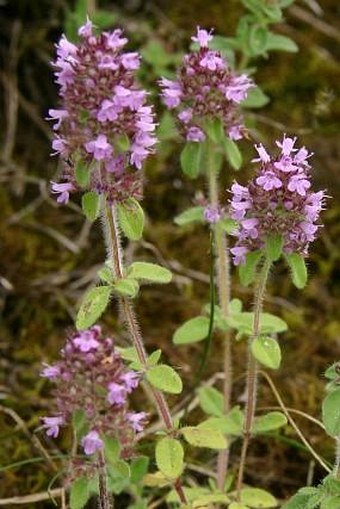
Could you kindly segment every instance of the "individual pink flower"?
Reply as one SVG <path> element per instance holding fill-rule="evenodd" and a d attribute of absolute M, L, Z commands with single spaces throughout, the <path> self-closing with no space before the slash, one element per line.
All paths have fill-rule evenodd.
<path fill-rule="evenodd" d="M 58 183 L 51 181 L 51 192 L 54 194 L 59 194 L 58 199 L 57 197 L 57 202 L 60 203 L 66 204 L 69 200 L 69 196 L 71 192 L 75 191 L 75 188 L 73 184 L 68 182 L 62 183 Z"/>
<path fill-rule="evenodd" d="M 136 413 L 134 412 L 132 413 L 128 413 L 127 416 L 129 422 L 135 432 L 139 432 L 143 431 L 146 419 L 147 419 L 147 414 L 144 412 L 140 412 Z"/>
<path fill-rule="evenodd" d="M 42 420 L 44 422 L 43 426 L 46 430 L 46 435 L 55 438 L 59 435 L 59 428 L 64 424 L 64 420 L 62 416 L 55 416 L 51 417 L 43 417 Z"/>
<path fill-rule="evenodd" d="M 96 430 L 92 430 L 86 435 L 82 438 L 81 443 L 83 447 L 84 451 L 86 455 L 91 455 L 97 452 L 98 451 L 103 449 L 104 445 L 104 443 L 99 434 Z"/>

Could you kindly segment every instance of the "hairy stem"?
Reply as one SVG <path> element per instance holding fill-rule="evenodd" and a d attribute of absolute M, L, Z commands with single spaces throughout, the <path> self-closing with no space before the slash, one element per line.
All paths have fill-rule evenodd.
<path fill-rule="evenodd" d="M 216 277 L 218 292 L 218 303 L 221 309 L 223 316 L 227 317 L 229 313 L 230 293 L 230 262 L 227 243 L 227 236 L 218 223 L 213 226 L 216 266 Z M 230 330 L 224 332 L 223 343 L 224 347 L 223 360 L 224 381 L 223 382 L 224 408 L 224 412 L 229 413 L 232 388 L 232 369 L 231 346 L 231 341 Z M 225 480 L 227 473 L 229 458 L 229 447 L 219 452 L 218 458 L 217 475 L 217 484 L 219 489 L 223 492 Z M 209 191 L 210 203 L 213 208 L 218 209 L 219 205 L 218 179 L 218 175 L 209 160 Z M 213 146 L 210 144 L 208 148 L 208 156 L 211 161 Z"/>
<path fill-rule="evenodd" d="M 99 490 L 99 509 L 112 509 L 113 506 L 111 502 L 109 493 L 107 487 L 106 466 L 105 459 L 103 451 L 98 452 L 98 468 Z"/>
<path fill-rule="evenodd" d="M 260 334 L 260 319 L 267 280 L 271 264 L 271 261 L 266 258 L 259 274 L 255 294 L 254 310 L 253 327 L 252 334 L 249 339 L 248 358 L 248 365 L 246 385 L 246 392 L 247 396 L 245 414 L 245 418 L 243 434 L 243 441 L 238 475 L 237 484 L 237 492 L 239 497 L 242 486 L 245 465 L 248 447 L 251 436 L 251 431 L 255 413 L 256 403 L 258 367 L 257 362 L 251 352 L 251 344 Z"/>
<path fill-rule="evenodd" d="M 121 278 L 124 276 L 123 269 L 123 261 L 120 243 L 119 231 L 116 222 L 114 209 L 108 202 L 105 205 L 104 225 L 106 230 L 105 235 L 110 257 L 112 259 L 114 272 L 116 278 Z M 147 365 L 147 355 L 142 337 L 133 306 L 130 300 L 124 297 L 120 297 L 120 303 L 123 313 L 124 319 L 130 335 L 132 343 L 136 350 L 140 362 L 145 368 Z M 173 431 L 173 424 L 170 410 L 163 393 L 151 387 L 151 390 L 155 401 L 155 405 L 158 413 L 168 431 Z M 182 503 L 186 503 L 186 498 L 180 480 L 177 480 L 175 486 L 179 498 Z"/>

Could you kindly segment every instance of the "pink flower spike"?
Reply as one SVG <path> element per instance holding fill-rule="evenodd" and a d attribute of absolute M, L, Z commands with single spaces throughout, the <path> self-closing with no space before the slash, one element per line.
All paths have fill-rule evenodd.
<path fill-rule="evenodd" d="M 136 412 L 132 412 L 127 414 L 127 417 L 132 427 L 135 432 L 139 432 L 143 431 L 145 423 L 145 421 L 147 418 L 147 414 L 144 412 L 134 413 Z"/>
<path fill-rule="evenodd" d="M 218 69 L 220 70 L 225 68 L 225 64 L 223 60 L 217 53 L 213 51 L 208 51 L 205 55 L 200 61 L 200 65 L 201 67 L 209 69 L 211 71 L 215 71 Z"/>
<path fill-rule="evenodd" d="M 55 120 L 59 121 L 53 126 L 54 131 L 55 130 L 59 129 L 63 119 L 68 117 L 68 112 L 65 110 L 61 110 L 49 109 L 48 114 L 51 116 L 46 119 L 49 120 Z"/>
<path fill-rule="evenodd" d="M 188 142 L 189 141 L 196 142 L 200 142 L 204 141 L 206 137 L 205 136 L 204 132 L 199 128 L 195 126 L 193 126 L 188 129 L 186 138 Z"/>
<path fill-rule="evenodd" d="M 140 66 L 140 57 L 138 53 L 136 52 L 130 52 L 122 55 L 121 61 L 123 66 L 126 70 L 137 70 Z"/>
<path fill-rule="evenodd" d="M 54 417 L 43 417 L 42 419 L 44 423 L 43 426 L 46 430 L 46 435 L 55 438 L 58 436 L 59 432 L 59 427 L 64 424 L 64 420 L 62 416 L 56 416 Z"/>
<path fill-rule="evenodd" d="M 201 48 L 208 47 L 208 43 L 213 39 L 212 32 L 212 30 L 208 31 L 197 26 L 197 31 L 196 36 L 192 36 L 191 39 L 193 41 L 199 43 L 199 44 Z"/>
<path fill-rule="evenodd" d="M 81 443 L 83 447 L 84 451 L 86 455 L 91 455 L 100 450 L 104 447 L 104 444 L 97 431 L 93 430 L 86 435 L 82 438 Z"/>
<path fill-rule="evenodd" d="M 256 183 L 260 186 L 266 191 L 269 191 L 273 189 L 278 189 L 283 186 L 282 182 L 281 181 L 273 172 L 269 171 L 268 171 L 256 179 Z"/>

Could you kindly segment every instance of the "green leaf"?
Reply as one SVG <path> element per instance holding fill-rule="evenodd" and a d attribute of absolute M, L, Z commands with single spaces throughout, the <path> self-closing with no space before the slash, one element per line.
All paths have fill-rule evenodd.
<path fill-rule="evenodd" d="M 326 431 L 330 436 L 337 437 L 340 435 L 340 389 L 336 389 L 328 394 L 323 401 L 322 406 L 322 419 L 326 429 Z"/>
<path fill-rule="evenodd" d="M 133 458 L 130 464 L 131 474 L 131 484 L 134 485 L 142 481 L 143 477 L 147 474 L 148 470 L 149 463 L 150 459 L 146 456 L 138 456 L 140 457 Z"/>
<path fill-rule="evenodd" d="M 76 165 L 74 170 L 75 172 L 76 182 L 82 187 L 87 187 L 89 183 L 90 169 L 82 160 L 79 160 Z"/>
<path fill-rule="evenodd" d="M 114 282 L 114 275 L 112 269 L 110 268 L 106 265 L 105 265 L 100 269 L 99 269 L 97 273 L 99 278 L 106 283 L 111 284 Z"/>
<path fill-rule="evenodd" d="M 266 27 L 257 25 L 252 25 L 249 34 L 249 48 L 251 57 L 252 56 L 264 55 L 267 49 L 267 45 L 269 33 Z"/>
<path fill-rule="evenodd" d="M 306 285 L 308 276 L 304 258 L 300 254 L 294 253 L 293 254 L 287 255 L 286 258 L 287 261 L 291 270 L 292 280 L 295 286 L 299 289 L 303 289 Z"/>
<path fill-rule="evenodd" d="M 277 429 L 287 424 L 287 420 L 286 416 L 282 413 L 277 411 L 274 411 L 262 416 L 255 417 L 254 422 L 252 428 L 252 433 L 256 434 L 259 433 L 263 433 Z"/>
<path fill-rule="evenodd" d="M 268 336 L 261 336 L 254 339 L 251 344 L 251 351 L 256 360 L 266 367 L 273 369 L 278 369 L 280 365 L 281 361 L 281 351 L 278 342 L 274 339 Z"/>
<path fill-rule="evenodd" d="M 280 51 L 293 52 L 297 52 L 299 48 L 295 42 L 291 39 L 289 37 L 273 33 L 274 32 L 269 32 L 266 44 L 266 50 L 269 51 L 276 51 L 276 50 Z"/>
<path fill-rule="evenodd" d="M 248 92 L 246 99 L 242 101 L 241 106 L 245 108 L 260 108 L 264 106 L 269 103 L 270 99 L 259 87 L 252 87 Z"/>
<path fill-rule="evenodd" d="M 144 226 L 144 214 L 143 210 L 141 206 L 135 198 L 129 198 L 121 203 L 117 205 L 118 214 L 118 218 L 120 226 L 124 234 L 131 240 L 138 240 L 142 237 Z"/>
<path fill-rule="evenodd" d="M 99 216 L 100 210 L 100 201 L 99 197 L 97 193 L 92 191 L 90 191 L 85 193 L 82 197 L 82 207 L 83 211 L 86 216 L 90 221 L 94 221 Z"/>
<path fill-rule="evenodd" d="M 157 364 L 161 356 L 163 350 L 159 349 L 157 350 L 156 350 L 150 354 L 147 360 L 147 366 L 153 366 Z"/>
<path fill-rule="evenodd" d="M 172 279 L 172 275 L 171 271 L 163 267 L 156 264 L 145 262 L 133 262 L 127 270 L 127 274 L 129 278 L 139 279 L 144 280 L 151 281 L 155 283 L 169 283 Z"/>
<path fill-rule="evenodd" d="M 208 336 L 209 326 L 209 318 L 203 316 L 199 316 L 189 320 L 183 324 L 176 330 L 174 334 L 173 339 L 174 344 L 187 344 L 196 342 L 201 341 Z"/>
<path fill-rule="evenodd" d="M 165 111 L 161 117 L 159 125 L 157 131 L 157 138 L 161 141 L 167 141 L 175 139 L 178 137 L 178 134 L 175 121 L 173 115 L 169 111 Z"/>
<path fill-rule="evenodd" d="M 125 279 L 120 279 L 115 282 L 113 286 L 114 292 L 124 297 L 135 298 L 138 293 L 139 289 L 139 285 L 137 279 L 127 278 Z"/>
<path fill-rule="evenodd" d="M 113 25 L 117 23 L 117 13 L 111 11 L 99 9 L 97 9 L 92 13 L 91 14 L 91 19 L 94 25 L 95 26 L 102 30 L 108 28 L 112 27 Z"/>
<path fill-rule="evenodd" d="M 232 502 L 228 507 L 228 509 L 249 509 L 249 506 L 247 506 L 243 504 L 236 502 Z"/>
<path fill-rule="evenodd" d="M 189 178 L 193 179 L 197 178 L 200 171 L 200 166 L 202 154 L 202 144 L 197 142 L 187 142 L 184 148 L 181 153 L 180 158 L 181 166 L 183 171 Z"/>
<path fill-rule="evenodd" d="M 109 302 L 110 297 L 112 289 L 108 286 L 98 286 L 100 287 L 93 288 L 86 293 L 79 310 L 77 315 L 76 322 L 76 329 L 81 330 L 86 329 L 92 326 L 102 314 L 105 310 Z"/>
<path fill-rule="evenodd" d="M 277 507 L 278 504 L 277 501 L 271 494 L 264 490 L 256 488 L 245 488 L 241 490 L 240 499 L 241 503 L 247 505 L 251 508 L 258 509 L 267 509 Z"/>
<path fill-rule="evenodd" d="M 234 313 L 225 319 L 231 328 L 236 329 L 242 333 L 249 335 L 251 335 L 253 331 L 253 327 L 254 313 L 248 312 L 243 312 L 239 313 Z M 261 313 L 260 318 L 260 330 L 261 334 L 267 334 L 278 333 L 286 331 L 288 327 L 285 321 L 278 317 L 269 313 Z"/>
<path fill-rule="evenodd" d="M 240 313 L 242 310 L 242 302 L 241 300 L 237 298 L 233 298 L 230 303 L 230 312 L 233 313 Z"/>
<path fill-rule="evenodd" d="M 116 438 L 112 438 L 104 436 L 103 438 L 104 442 L 104 446 L 105 456 L 108 461 L 110 464 L 114 464 L 119 460 L 120 452 L 121 448 L 119 442 Z"/>
<path fill-rule="evenodd" d="M 273 262 L 277 261 L 280 257 L 281 256 L 284 243 L 284 239 L 282 235 L 281 234 L 277 234 L 275 235 L 271 235 L 267 238 L 266 243 L 266 247 L 265 247 L 268 258 Z"/>
<path fill-rule="evenodd" d="M 165 437 L 157 443 L 155 452 L 156 458 L 156 463 L 159 470 L 167 477 L 172 479 L 176 479 L 182 474 L 184 467 L 184 451 L 182 446 L 179 441 L 169 437 Z"/>
<path fill-rule="evenodd" d="M 220 119 L 218 118 L 212 118 L 205 121 L 204 129 L 207 135 L 214 143 L 219 144 L 224 141 L 225 136 L 224 131 L 223 125 Z"/>
<path fill-rule="evenodd" d="M 230 503 L 230 499 L 226 494 L 215 492 L 217 493 L 212 493 L 198 497 L 193 501 L 191 506 L 188 506 L 188 509 L 191 509 L 191 507 L 199 509 L 205 508 L 209 506 L 211 507 L 211 504 L 221 504 L 225 505 Z M 229 504 L 228 507 L 230 507 Z"/>
<path fill-rule="evenodd" d="M 200 424 L 200 429 L 216 429 L 224 435 L 237 436 L 243 436 L 243 429 L 244 417 L 243 413 L 240 409 L 239 406 L 235 406 L 226 416 L 216 417 L 211 417 L 206 420 Z"/>
<path fill-rule="evenodd" d="M 229 234 L 233 234 L 237 228 L 238 227 L 238 223 L 234 220 L 230 218 L 226 217 L 225 217 L 218 222 L 218 227 L 219 227 L 224 231 Z"/>
<path fill-rule="evenodd" d="M 223 394 L 219 391 L 213 387 L 204 387 L 199 389 L 198 393 L 199 401 L 200 405 L 204 412 L 210 415 L 217 416 L 217 417 L 222 416 L 224 412 L 223 409 Z"/>
<path fill-rule="evenodd" d="M 282 506 L 282 509 L 306 509 L 307 506 L 309 501 L 313 495 L 312 491 L 313 489 L 313 492 L 318 491 L 316 488 L 304 488 L 299 490 L 297 494 L 296 494 L 287 502 Z M 311 493 L 306 492 L 305 490 L 311 490 Z"/>
<path fill-rule="evenodd" d="M 224 436 L 214 428 L 209 429 L 205 427 L 201 428 L 198 426 L 187 426 L 189 427 L 184 427 L 179 430 L 183 435 L 186 441 L 191 445 L 198 447 L 203 447 L 213 449 L 225 449 L 227 446 L 227 442 Z"/>
<path fill-rule="evenodd" d="M 81 477 L 75 480 L 72 484 L 70 490 L 70 509 L 82 509 L 86 504 L 90 497 L 89 485 L 87 478 Z"/>
<path fill-rule="evenodd" d="M 84 411 L 85 410 L 80 409 L 73 411 L 72 420 L 73 428 L 75 433 L 78 438 L 84 433 L 88 426 L 87 425 L 86 415 Z"/>
<path fill-rule="evenodd" d="M 320 509 L 339 509 L 340 507 L 340 495 L 335 495 L 337 496 L 329 496 L 322 501 L 320 507 Z"/>
<path fill-rule="evenodd" d="M 202 223 L 204 222 L 204 207 L 200 206 L 196 206 L 188 209 L 182 213 L 176 216 L 174 219 L 175 224 L 179 225 L 180 226 L 189 224 L 197 222 Z"/>
<path fill-rule="evenodd" d="M 130 482 L 130 468 L 127 462 L 122 460 L 118 460 L 113 464 L 107 465 L 107 471 L 108 475 L 107 482 L 107 486 L 109 491 L 113 491 L 115 494 L 119 494 L 126 489 Z"/>
<path fill-rule="evenodd" d="M 134 362 L 138 361 L 138 355 L 136 350 L 135 347 L 127 347 L 125 348 L 116 346 L 115 348 L 123 359 L 127 361 Z"/>
<path fill-rule="evenodd" d="M 162 391 L 168 393 L 174 394 L 178 394 L 182 392 L 183 385 L 181 379 L 174 369 L 170 366 L 161 364 L 150 368 L 146 373 L 146 377 L 150 384 Z"/>
<path fill-rule="evenodd" d="M 234 141 L 229 138 L 226 137 L 224 140 L 224 148 L 226 157 L 229 163 L 232 167 L 235 170 L 239 170 L 242 164 L 242 156 L 240 151 L 237 145 Z"/>
<path fill-rule="evenodd" d="M 330 380 L 334 380 L 340 377 L 340 362 L 338 361 L 332 364 L 326 371 L 324 374 L 325 377 Z"/>
<path fill-rule="evenodd" d="M 125 152 L 129 150 L 130 146 L 130 140 L 128 136 L 124 133 L 115 139 L 115 152 L 118 154 L 120 154 Z"/>
<path fill-rule="evenodd" d="M 264 253 L 260 250 L 258 250 L 247 253 L 245 263 L 240 265 L 239 266 L 239 275 L 242 286 L 247 286 L 251 284 L 255 279 L 257 272 L 257 268 Z"/>

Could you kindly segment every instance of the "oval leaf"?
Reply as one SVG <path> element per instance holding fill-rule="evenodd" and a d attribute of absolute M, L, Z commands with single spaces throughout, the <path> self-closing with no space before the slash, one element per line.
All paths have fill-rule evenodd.
<path fill-rule="evenodd" d="M 237 145 L 234 141 L 229 138 L 225 138 L 224 141 L 224 146 L 226 157 L 228 161 L 234 170 L 239 170 L 242 164 L 242 156 L 240 151 Z"/>
<path fill-rule="evenodd" d="M 144 226 L 144 213 L 142 208 L 138 201 L 133 198 L 130 198 L 122 203 L 118 204 L 117 208 L 118 212 L 118 218 L 120 226 L 124 234 L 131 240 L 138 240 L 142 237 Z"/>
<path fill-rule="evenodd" d="M 151 281 L 155 283 L 169 283 L 172 279 L 172 275 L 171 271 L 163 267 L 156 264 L 145 262 L 134 262 L 128 269 L 127 273 L 129 277 L 137 279 L 141 279 Z"/>
<path fill-rule="evenodd" d="M 73 482 L 71 486 L 70 493 L 70 509 L 82 509 L 86 504 L 90 497 L 89 482 L 85 477 L 80 477 Z"/>
<path fill-rule="evenodd" d="M 174 479 L 178 478 L 182 474 L 184 466 L 184 451 L 182 446 L 180 442 L 172 438 L 165 437 L 157 443 L 155 452 L 156 456 L 156 461 L 158 469 L 167 477 Z"/>
<path fill-rule="evenodd" d="M 280 257 L 281 256 L 284 243 L 284 239 L 282 235 L 278 234 L 274 235 L 272 235 L 267 238 L 266 245 L 266 253 L 268 257 L 272 262 L 277 261 Z"/>
<path fill-rule="evenodd" d="M 100 286 L 90 290 L 85 296 L 82 303 L 77 315 L 76 322 L 76 329 L 81 330 L 91 327 L 97 320 L 102 314 L 105 310 L 109 302 L 110 296 L 112 289 L 108 286 Z"/>
<path fill-rule="evenodd" d="M 277 501 L 271 494 L 264 490 L 256 488 L 246 488 L 241 490 L 240 499 L 241 503 L 247 505 L 251 508 L 258 509 L 265 509 L 274 508 L 278 505 Z"/>
<path fill-rule="evenodd" d="M 257 433 L 262 433 L 274 430 L 286 425 L 287 424 L 287 420 L 286 416 L 282 413 L 277 411 L 274 411 L 262 416 L 260 416 L 255 418 L 252 428 L 252 433 L 256 434 Z"/>
<path fill-rule="evenodd" d="M 175 224 L 176 224 L 180 226 L 190 224 L 196 222 L 204 223 L 204 207 L 200 206 L 195 206 L 197 207 L 192 207 L 186 210 L 182 213 L 175 217 L 174 220 Z"/>
<path fill-rule="evenodd" d="M 234 406 L 225 416 L 217 417 L 212 417 L 200 424 L 200 428 L 216 428 L 222 433 L 226 435 L 240 436 L 243 434 L 244 416 L 243 412 L 240 410 L 239 406 Z"/>
<path fill-rule="evenodd" d="M 181 379 L 174 369 L 167 365 L 162 365 L 162 364 L 150 368 L 146 373 L 146 377 L 150 384 L 160 390 L 165 392 L 174 394 L 178 394 L 182 392 L 183 385 Z"/>
<path fill-rule="evenodd" d="M 262 250 L 258 250 L 251 252 L 247 253 L 245 263 L 240 265 L 239 266 L 239 274 L 240 280 L 242 285 L 247 286 L 252 283 L 255 279 L 257 271 L 256 270 L 259 263 L 263 255 Z"/>
<path fill-rule="evenodd" d="M 200 341 L 204 339 L 208 336 L 209 328 L 209 319 L 203 316 L 199 316 L 189 320 L 183 324 L 176 330 L 174 334 L 173 339 L 174 344 L 187 344 L 196 342 Z"/>
<path fill-rule="evenodd" d="M 293 283 L 298 289 L 302 289 L 306 286 L 308 276 L 307 274 L 307 270 L 304 258 L 300 254 L 294 253 L 286 256 L 287 261 L 291 270 L 291 275 Z"/>
<path fill-rule="evenodd" d="M 251 335 L 253 328 L 254 313 L 248 312 L 243 312 L 241 313 L 235 313 L 228 317 L 226 320 L 230 327 L 234 328 L 243 333 Z M 260 329 L 262 334 L 266 334 L 277 333 L 283 332 L 287 330 L 287 325 L 285 321 L 278 317 L 269 313 L 261 313 L 260 320 Z"/>
<path fill-rule="evenodd" d="M 278 342 L 274 339 L 268 336 L 261 336 L 254 339 L 251 344 L 251 351 L 256 360 L 266 367 L 273 369 L 278 369 L 280 365 L 281 361 L 281 351 Z"/>
<path fill-rule="evenodd" d="M 225 449 L 227 446 L 227 442 L 225 438 L 222 433 L 218 432 L 215 428 L 199 427 L 187 426 L 189 427 L 184 427 L 179 430 L 183 435 L 186 441 L 190 444 L 196 447 L 203 447 L 213 449 Z"/>
<path fill-rule="evenodd" d="M 139 289 L 139 285 L 137 280 L 131 278 L 127 278 L 125 279 L 121 279 L 116 281 L 114 284 L 113 288 L 116 293 L 120 295 L 125 297 L 134 298 L 138 293 Z"/>
<path fill-rule="evenodd" d="M 200 171 L 200 166 L 202 154 L 202 144 L 197 142 L 188 142 L 185 146 L 181 153 L 180 158 L 181 166 L 183 171 L 189 178 L 194 179 L 197 177 Z"/>
<path fill-rule="evenodd" d="M 336 389 L 328 394 L 323 401 L 322 406 L 322 418 L 327 432 L 330 436 L 337 437 L 340 435 L 340 389 Z"/>
<path fill-rule="evenodd" d="M 246 98 L 243 102 L 242 100 L 241 106 L 247 108 L 260 108 L 268 104 L 269 100 L 270 100 L 268 96 L 258 87 L 254 87 L 249 90 Z"/>
<path fill-rule="evenodd" d="M 99 197 L 96 192 L 90 191 L 89 191 L 82 196 L 82 207 L 83 211 L 86 216 L 90 221 L 94 221 L 99 215 L 100 211 L 100 202 Z"/>
<path fill-rule="evenodd" d="M 213 387 L 204 387 L 198 390 L 199 402 L 201 407 L 207 414 L 219 417 L 219 416 L 223 416 L 224 411 L 223 410 L 224 405 L 223 402 L 223 394 L 219 391 Z"/>

